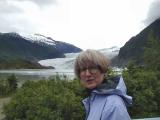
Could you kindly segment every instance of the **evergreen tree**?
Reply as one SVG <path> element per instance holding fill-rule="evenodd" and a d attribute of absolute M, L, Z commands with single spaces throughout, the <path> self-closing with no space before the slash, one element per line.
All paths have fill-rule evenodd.
<path fill-rule="evenodd" d="M 18 84 L 17 83 L 17 79 L 15 75 L 14 74 L 10 75 L 7 79 L 8 85 L 11 92 L 15 91 L 17 88 Z"/>
<path fill-rule="evenodd" d="M 6 118 L 4 119 L 9 120 L 82 120 L 84 117 L 84 111 L 83 107 L 81 103 L 82 97 L 82 92 L 80 92 L 82 89 L 80 85 L 77 80 L 70 81 L 66 80 L 63 80 L 57 77 L 56 78 L 56 79 L 47 80 L 43 80 L 36 82 L 32 81 L 28 81 L 20 88 L 19 89 L 15 95 L 14 95 L 9 104 L 4 107 L 4 111 Z"/>
<path fill-rule="evenodd" d="M 147 43 L 147 47 L 145 48 L 144 57 L 144 61 L 145 65 L 147 68 L 148 69 L 156 70 L 160 71 L 160 39 L 156 36 L 155 35 L 153 31 L 151 31 L 148 36 Z"/>
<path fill-rule="evenodd" d="M 123 71 L 123 75 L 126 82 L 129 94 L 130 95 L 133 97 L 133 107 L 129 109 L 129 111 L 132 117 L 138 118 L 141 117 L 150 117 L 159 116 L 160 114 L 160 99 L 159 101 L 160 95 L 160 80 L 159 82 L 160 76 L 160 39 L 156 36 L 155 35 L 153 31 L 151 31 L 148 36 L 147 41 L 147 46 L 146 46 L 143 58 L 144 58 L 144 63 L 140 65 L 133 63 L 128 64 L 127 69 Z"/>

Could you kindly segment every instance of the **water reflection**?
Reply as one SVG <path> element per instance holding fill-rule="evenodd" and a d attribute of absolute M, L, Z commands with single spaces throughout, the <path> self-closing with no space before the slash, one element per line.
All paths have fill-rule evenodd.
<path fill-rule="evenodd" d="M 58 69 L 60 70 L 56 69 L 57 70 L 53 69 L 15 69 L 13 70 L 0 70 L 0 75 L 5 74 L 12 74 L 19 75 L 34 76 L 49 77 L 56 74 L 61 74 L 72 75 L 73 77 L 74 73 L 73 75 L 73 70 L 69 69 L 65 70 L 66 69 Z"/>
<path fill-rule="evenodd" d="M 9 75 L 14 74 L 15 74 L 18 80 L 18 83 L 20 83 L 20 85 L 26 81 L 27 80 L 37 80 L 48 79 L 55 76 L 55 75 L 59 75 L 59 76 L 64 78 L 64 77 L 68 79 L 74 79 L 74 74 L 72 69 L 66 69 L 68 70 L 62 69 L 55 69 L 57 70 L 53 69 L 16 69 L 12 70 L 0 70 L 0 79 L 3 79 L 8 77 Z"/>

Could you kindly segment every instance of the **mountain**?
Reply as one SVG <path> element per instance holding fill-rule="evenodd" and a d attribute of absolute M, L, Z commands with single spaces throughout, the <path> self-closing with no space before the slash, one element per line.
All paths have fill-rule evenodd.
<path fill-rule="evenodd" d="M 118 55 L 120 48 L 116 46 L 113 46 L 113 47 L 101 49 L 99 51 L 101 52 L 109 58 L 107 59 L 111 59 L 110 60 L 116 56 Z"/>
<path fill-rule="evenodd" d="M 63 42 L 53 40 L 52 38 L 43 36 L 43 35 L 38 34 L 32 35 L 21 35 L 17 33 L 0 33 L 0 61 L 4 61 L 3 62 L 4 65 L 6 60 L 7 61 L 6 63 L 17 60 L 20 61 L 24 60 L 31 61 L 31 63 L 43 59 L 55 58 L 60 57 L 64 57 L 65 52 L 66 53 L 75 52 L 80 52 L 81 50 L 81 49 L 71 44 Z M 1 65 L 2 62 L 0 62 Z"/>
<path fill-rule="evenodd" d="M 81 49 L 71 44 L 60 41 L 56 41 L 51 38 L 52 37 L 47 37 L 43 35 L 39 34 L 33 34 L 35 35 L 27 34 L 22 34 L 22 37 L 27 40 L 33 43 L 36 43 L 43 46 L 48 46 L 49 48 L 49 46 L 53 47 L 57 50 L 63 53 L 63 54 L 66 53 L 73 53 L 80 52 L 81 50 Z"/>
<path fill-rule="evenodd" d="M 121 47 L 119 52 L 118 56 L 117 56 L 112 60 L 112 64 L 115 66 L 119 66 L 120 67 L 124 66 L 130 61 L 134 61 L 139 64 L 143 63 L 143 58 L 144 50 L 147 46 L 147 42 L 148 36 L 152 31 L 156 37 L 160 38 L 160 19 L 158 19 L 152 23 L 138 34 L 130 39 L 123 47 Z"/>
<path fill-rule="evenodd" d="M 44 66 L 51 66 L 55 67 L 56 70 L 60 72 L 67 72 L 65 71 L 73 72 L 74 64 L 75 59 L 79 53 L 66 53 L 65 56 L 65 58 L 60 58 L 50 59 L 44 60 L 40 60 L 39 63 Z M 119 49 L 118 47 L 114 46 L 115 47 L 107 48 L 106 48 L 98 50 L 99 51 L 103 53 L 105 55 L 110 59 L 111 59 L 115 56 L 118 55 Z"/>

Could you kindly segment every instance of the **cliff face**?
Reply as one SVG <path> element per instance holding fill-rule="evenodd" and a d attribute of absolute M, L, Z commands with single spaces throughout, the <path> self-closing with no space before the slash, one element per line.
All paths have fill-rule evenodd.
<path fill-rule="evenodd" d="M 122 47 L 120 49 L 118 56 L 114 58 L 112 64 L 113 64 L 120 67 L 123 66 L 124 66 L 130 61 L 136 61 L 138 63 L 143 63 L 143 59 L 142 57 L 144 53 L 144 48 L 147 47 L 147 39 L 150 32 L 152 31 L 156 37 L 160 38 L 160 19 L 159 19 L 155 21 L 143 30 L 140 33 L 133 37 Z"/>

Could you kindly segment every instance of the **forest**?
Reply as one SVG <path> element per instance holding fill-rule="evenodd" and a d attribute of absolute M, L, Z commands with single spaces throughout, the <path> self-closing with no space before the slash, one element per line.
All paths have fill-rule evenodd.
<path fill-rule="evenodd" d="M 17 80 L 15 75 L 11 75 L 6 79 L 0 79 L 0 97 L 10 96 L 11 98 L 10 102 L 3 107 L 3 112 L 5 115 L 5 120 L 82 120 L 85 118 L 85 114 L 83 106 L 81 102 L 87 95 L 86 91 L 80 84 L 78 79 L 70 80 L 67 78 L 61 78 L 57 75 L 52 78 L 36 81 L 28 81 L 23 84 L 20 88 L 17 85 Z M 132 118 L 139 118 L 156 117 L 160 116 L 160 62 L 159 64 L 160 58 L 160 39 L 155 36 L 152 31 L 148 36 L 147 43 L 147 47 L 144 48 L 145 50 L 143 57 L 143 63 L 138 65 L 136 61 L 132 61 L 123 69 L 122 75 L 126 84 L 127 88 L 127 94 L 133 97 L 133 105 L 127 109 Z M 114 71 L 110 70 L 110 76 L 115 75 Z"/>

